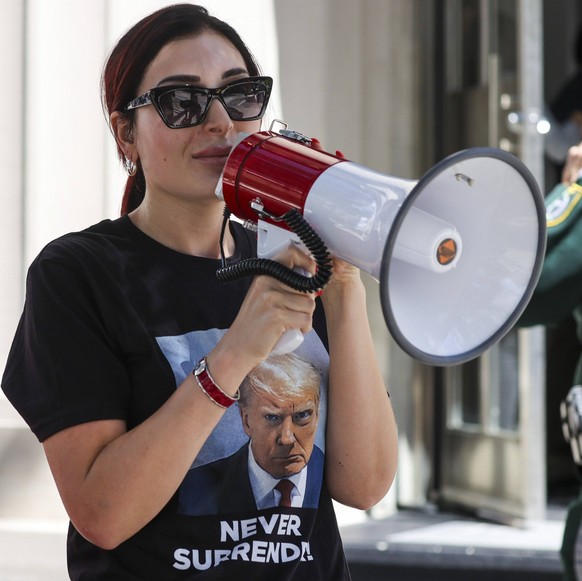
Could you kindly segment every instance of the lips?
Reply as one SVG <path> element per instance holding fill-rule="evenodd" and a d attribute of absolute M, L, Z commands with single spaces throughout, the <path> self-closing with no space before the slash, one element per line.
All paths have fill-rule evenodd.
<path fill-rule="evenodd" d="M 282 462 L 289 463 L 301 462 L 304 461 L 304 457 L 302 455 L 298 454 L 295 454 L 279 458 Z"/>
<path fill-rule="evenodd" d="M 213 147 L 205 149 L 193 154 L 192 157 L 196 159 L 226 159 L 230 153 L 232 147 L 228 146 L 222 147 Z"/>

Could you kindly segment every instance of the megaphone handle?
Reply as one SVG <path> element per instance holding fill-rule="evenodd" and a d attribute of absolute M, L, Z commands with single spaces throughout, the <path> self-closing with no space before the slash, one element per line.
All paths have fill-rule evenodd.
<path fill-rule="evenodd" d="M 261 257 L 271 257 L 293 242 L 305 251 L 305 246 L 301 244 L 297 236 L 287 230 L 261 220 L 258 221 L 258 255 Z M 289 329 L 281 336 L 271 352 L 277 354 L 284 354 L 292 352 L 300 346 L 304 339 L 303 333 L 298 329 Z M 300 268 L 292 269 L 306 277 L 309 273 Z"/>
<path fill-rule="evenodd" d="M 289 329 L 282 335 L 272 350 L 272 353 L 277 354 L 286 354 L 292 352 L 302 344 L 304 337 L 301 331 L 297 329 Z"/>
<path fill-rule="evenodd" d="M 302 343 L 304 339 L 304 334 L 298 329 L 289 329 L 283 333 L 273 349 L 271 353 L 283 355 L 295 351 Z M 308 272 L 300 268 L 294 268 L 293 270 L 305 276 L 309 276 Z"/>

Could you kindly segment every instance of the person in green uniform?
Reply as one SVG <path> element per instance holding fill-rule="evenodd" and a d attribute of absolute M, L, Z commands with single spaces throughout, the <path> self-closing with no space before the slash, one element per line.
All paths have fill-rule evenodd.
<path fill-rule="evenodd" d="M 582 213 L 582 143 L 569 149 L 568 159 L 562 175 L 562 182 L 556 185 L 546 198 L 547 240 L 546 254 L 540 278 L 531 300 L 518 323 L 522 327 L 537 325 L 555 325 L 573 315 L 578 329 L 578 338 L 582 341 L 582 221 L 579 219 Z M 582 383 L 582 357 L 578 363 L 573 379 L 574 383 Z"/>
<path fill-rule="evenodd" d="M 517 326 L 545 325 L 550 328 L 558 326 L 570 317 L 574 318 L 579 344 L 578 359 L 566 398 L 559 404 L 563 436 L 570 445 L 576 478 L 582 485 L 582 219 L 582 143 L 569 149 L 567 160 L 562 173 L 562 181 L 555 186 L 546 197 L 547 241 L 546 254 L 539 281 L 532 298 Z M 564 580 L 571 581 L 582 579 L 582 492 L 568 507 L 561 549 L 561 556 L 564 569 Z"/>

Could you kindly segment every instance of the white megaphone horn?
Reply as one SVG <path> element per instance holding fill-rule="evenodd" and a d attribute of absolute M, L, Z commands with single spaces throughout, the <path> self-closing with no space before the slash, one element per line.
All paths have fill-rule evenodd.
<path fill-rule="evenodd" d="M 355 265 L 379 281 L 382 311 L 391 335 L 403 350 L 421 362 L 438 366 L 460 364 L 478 356 L 509 332 L 529 301 L 540 274 L 545 248 L 545 207 L 540 189 L 529 170 L 514 156 L 502 150 L 487 147 L 467 149 L 447 157 L 416 181 L 386 175 L 310 146 L 310 140 L 293 131 L 263 131 L 246 136 L 232 149 L 216 191 L 223 198 L 229 210 L 241 220 L 259 224 L 258 256 L 271 256 L 282 242 L 288 244 L 291 232 L 265 216 L 280 216 L 294 208 L 306 219 L 333 255 Z"/>

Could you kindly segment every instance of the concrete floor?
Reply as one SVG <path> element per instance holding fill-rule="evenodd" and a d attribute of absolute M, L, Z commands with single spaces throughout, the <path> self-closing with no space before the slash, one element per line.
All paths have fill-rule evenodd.
<path fill-rule="evenodd" d="M 395 581 L 402 579 L 421 581 L 427 579 L 433 581 L 461 579 L 483 580 L 558 580 L 562 578 L 562 566 L 559 553 L 564 525 L 564 519 L 529 522 L 521 527 L 503 525 L 441 513 L 435 514 L 401 510 L 396 514 L 384 519 L 342 527 L 342 534 L 348 561 L 360 571 L 368 571 L 365 576 L 354 576 L 354 581 L 384 579 Z"/>

